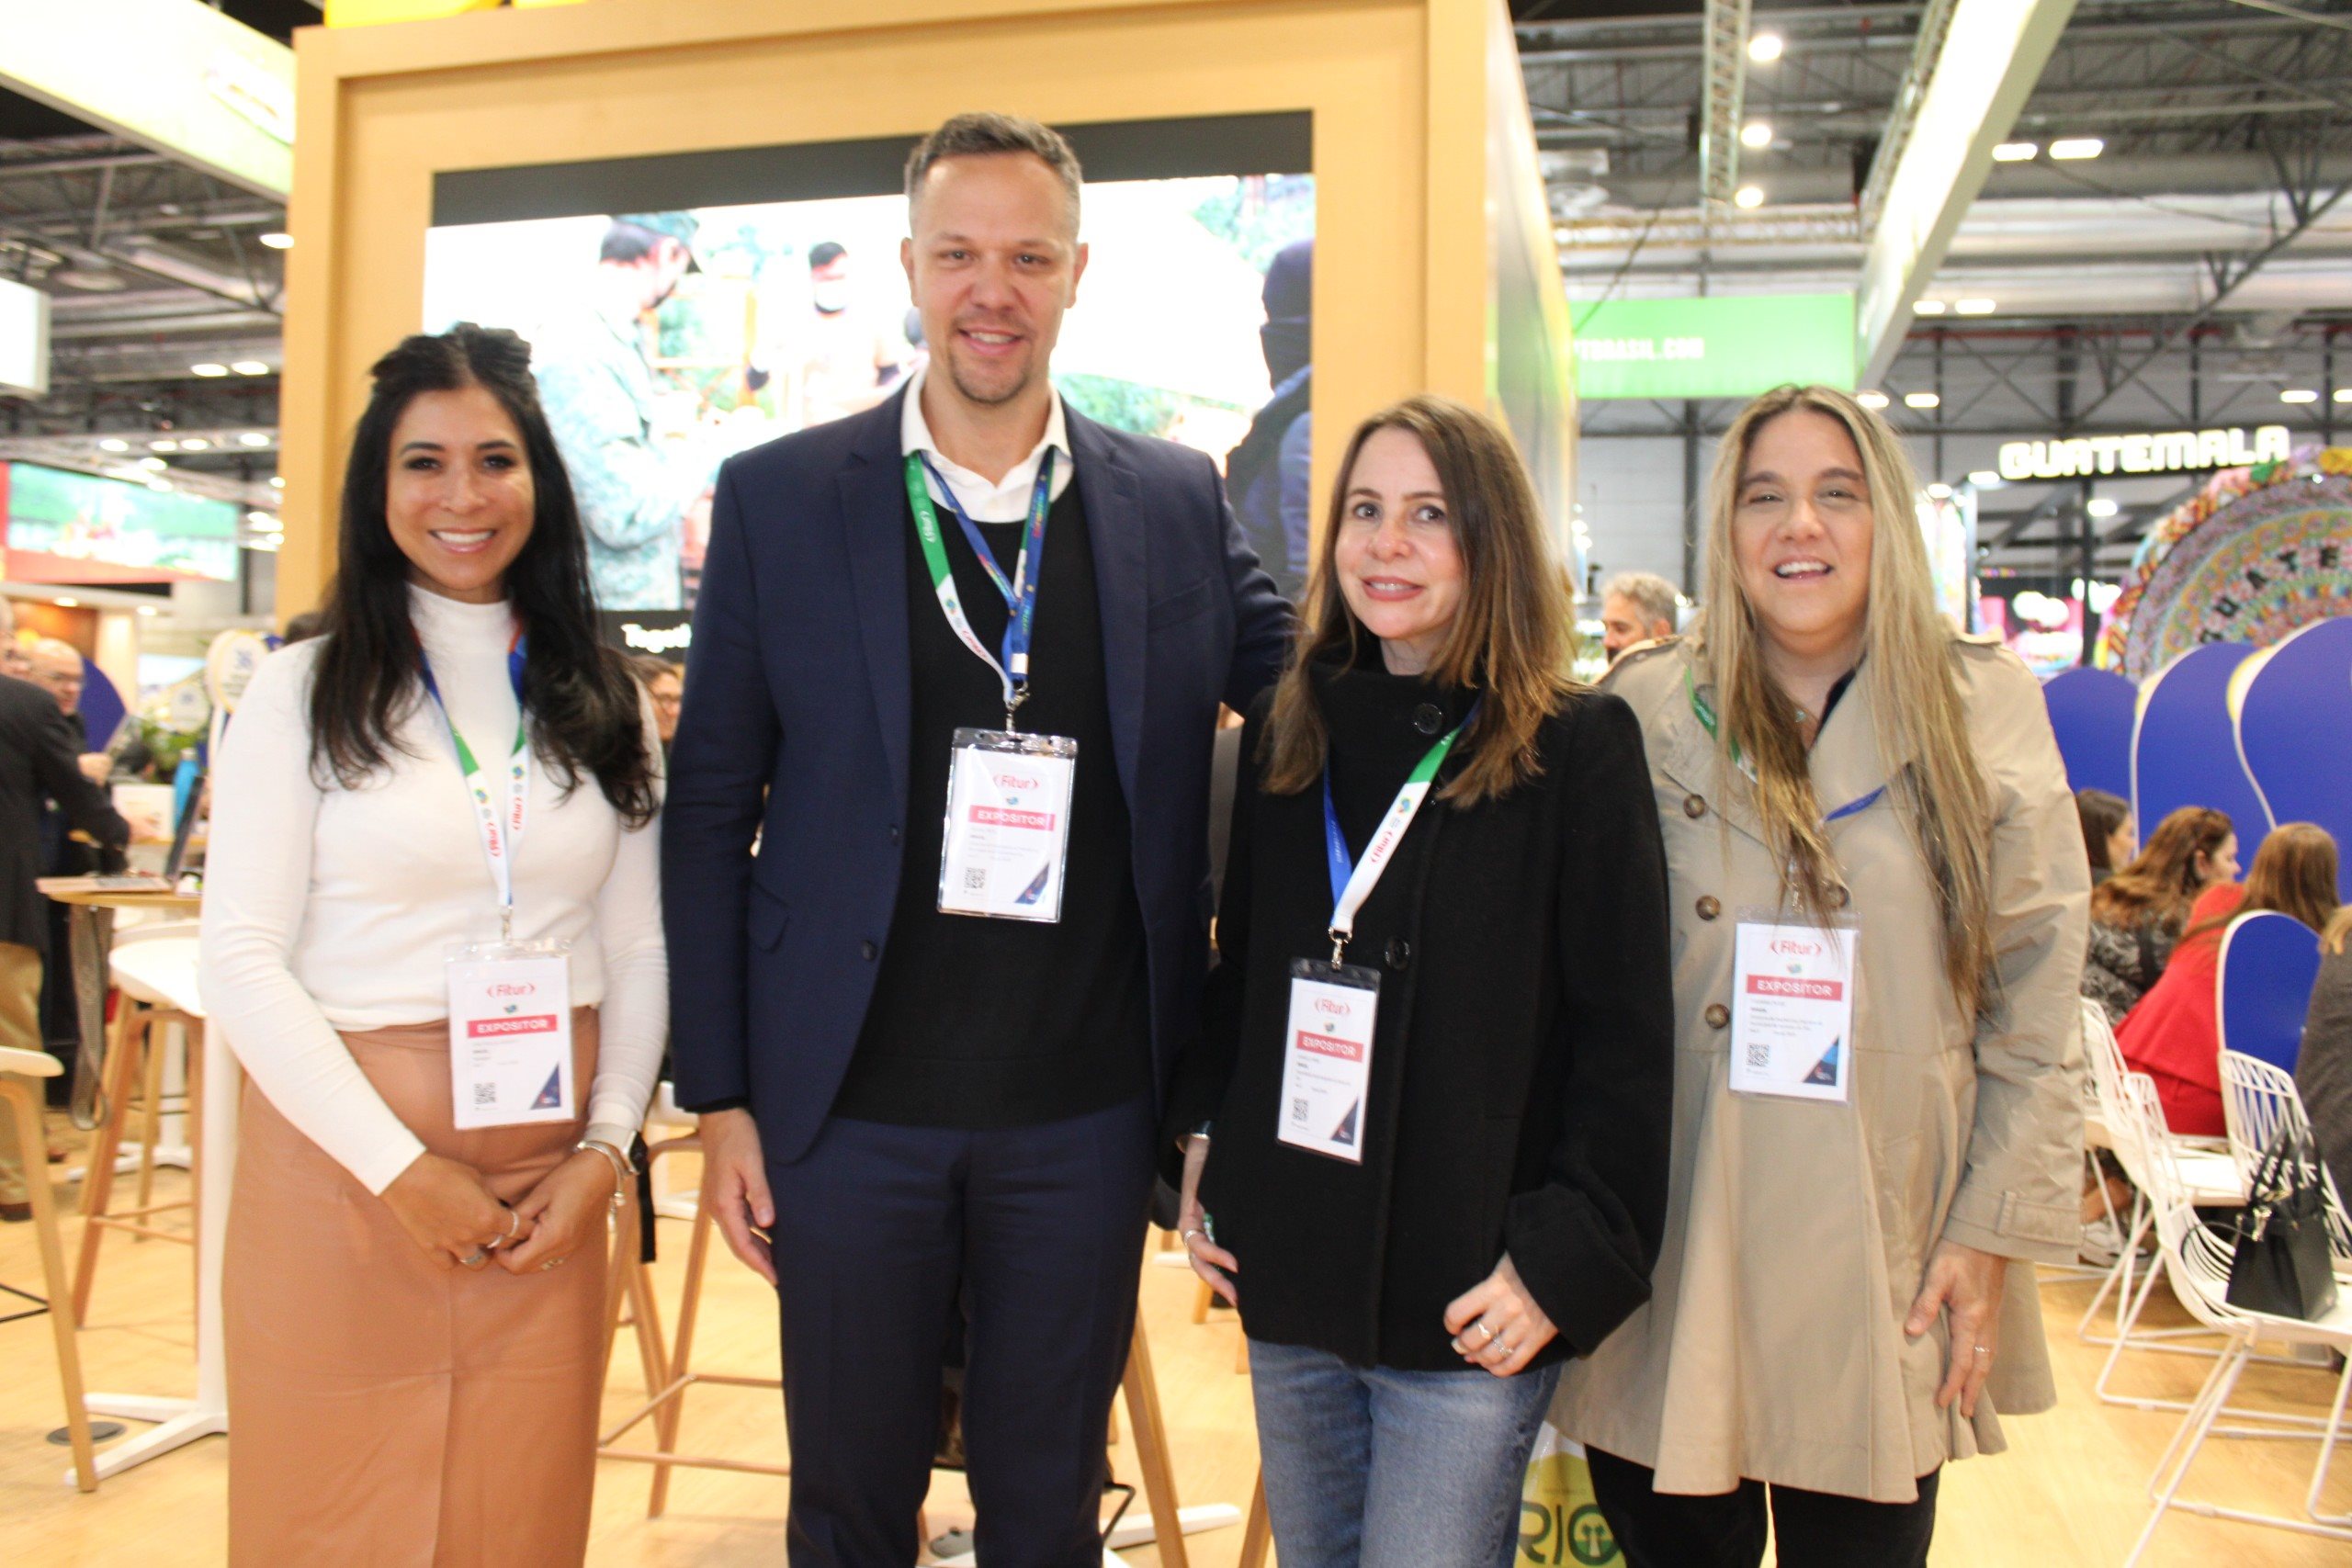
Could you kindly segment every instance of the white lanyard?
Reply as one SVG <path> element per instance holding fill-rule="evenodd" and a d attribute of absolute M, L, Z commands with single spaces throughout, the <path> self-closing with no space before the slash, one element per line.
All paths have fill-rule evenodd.
<path fill-rule="evenodd" d="M 426 658 L 422 665 L 424 686 L 442 714 L 457 754 L 500 906 L 502 941 L 511 941 L 514 901 L 513 867 L 526 827 L 530 760 L 527 723 L 521 711 L 526 645 L 519 629 L 508 654 L 509 673 L 518 704 L 517 729 L 506 770 L 506 797 L 503 810 L 494 805 L 487 774 L 450 716 Z"/>
<path fill-rule="evenodd" d="M 1418 762 L 1375 830 L 1362 857 L 1352 861 L 1338 820 L 1327 762 L 1323 782 L 1327 854 L 1336 900 L 1329 931 L 1333 946 L 1332 965 L 1343 963 L 1345 946 L 1351 936 L 1355 916 L 1380 879 L 1430 791 L 1442 764 L 1477 711 L 1476 703 L 1462 723 L 1442 739 Z"/>

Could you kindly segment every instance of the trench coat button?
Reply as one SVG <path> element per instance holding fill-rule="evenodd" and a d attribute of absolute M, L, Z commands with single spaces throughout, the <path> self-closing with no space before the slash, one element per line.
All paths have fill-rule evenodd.
<path fill-rule="evenodd" d="M 899 843 L 901 840 L 901 829 L 899 826 L 893 824 L 888 829 L 888 835 L 890 842 L 895 845 Z"/>
<path fill-rule="evenodd" d="M 1705 1009 L 1703 1016 L 1708 1025 L 1712 1028 L 1720 1030 L 1727 1027 L 1731 1013 L 1726 1006 L 1719 1002 L 1711 1004 Z"/>
<path fill-rule="evenodd" d="M 876 959 L 877 954 L 876 943 L 870 940 L 861 942 L 861 954 L 864 959 L 870 962 Z"/>
<path fill-rule="evenodd" d="M 1392 970 L 1402 972 L 1410 965 L 1412 953 L 1410 944 L 1403 938 L 1392 938 L 1386 945 L 1385 955 L 1386 966 Z"/>
<path fill-rule="evenodd" d="M 1687 795 L 1681 806 L 1686 817 L 1695 819 L 1704 815 L 1706 808 L 1706 802 L 1701 795 L 1691 794 Z"/>
<path fill-rule="evenodd" d="M 1721 911 L 1721 903 L 1715 897 L 1709 895 L 1699 897 L 1696 902 L 1696 910 L 1701 919 L 1712 921 L 1717 919 Z"/>
<path fill-rule="evenodd" d="M 1424 703 L 1416 707 L 1411 716 L 1411 721 L 1415 728 L 1423 735 L 1432 737 L 1440 733 L 1444 724 L 1444 714 L 1434 705 Z"/>
<path fill-rule="evenodd" d="M 1850 901 L 1849 891 L 1843 886 L 1838 886 L 1829 891 L 1828 901 L 1833 908 L 1842 909 L 1847 908 Z"/>

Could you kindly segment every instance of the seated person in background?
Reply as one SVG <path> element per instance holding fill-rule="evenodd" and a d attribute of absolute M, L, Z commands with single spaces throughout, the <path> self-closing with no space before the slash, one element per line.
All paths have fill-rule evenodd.
<path fill-rule="evenodd" d="M 2088 788 L 2076 791 L 2075 795 L 2094 886 L 2103 884 L 2132 858 L 2136 847 L 2133 823 L 2129 804 L 2122 797 L 2102 790 Z"/>
<path fill-rule="evenodd" d="M 2295 1082 L 2324 1162 L 2340 1192 L 2352 1185 L 2352 905 L 2337 909 L 2322 936 L 2322 966 L 2312 997 L 2295 1070 Z"/>
<path fill-rule="evenodd" d="M 2219 1075 L 2218 973 L 2221 943 L 2227 925 L 2239 914 L 2272 909 L 2289 913 L 2318 931 L 2336 909 L 2337 849 L 2331 836 L 2312 823 L 2280 824 L 2263 842 L 2245 886 L 2222 884 L 2209 888 L 2195 901 L 2190 922 L 2157 985 L 2125 1019 L 2118 1032 L 2118 1043 L 2130 1068 L 2154 1079 L 2170 1132 L 2184 1135 L 2222 1136 L 2226 1131 Z"/>
<path fill-rule="evenodd" d="M 2091 898 L 2089 935 L 2080 994 L 2100 1004 L 2114 1028 L 2161 976 L 2198 897 L 2212 886 L 2233 883 L 2238 874 L 2237 841 L 2227 815 L 2203 807 L 2181 807 L 2165 818 L 2136 858 L 2095 886 Z"/>

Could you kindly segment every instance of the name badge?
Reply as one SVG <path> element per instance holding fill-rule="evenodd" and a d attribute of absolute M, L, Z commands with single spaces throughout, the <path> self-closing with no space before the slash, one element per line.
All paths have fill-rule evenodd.
<path fill-rule="evenodd" d="M 454 947 L 447 960 L 454 1126 L 459 1130 L 571 1121 L 578 1117 L 568 971 L 568 944 L 488 942 Z"/>
<path fill-rule="evenodd" d="M 1301 959 L 1294 960 L 1277 1134 L 1283 1144 L 1351 1163 L 1362 1164 L 1379 981 L 1376 969 Z"/>
<path fill-rule="evenodd" d="M 1838 919 L 1825 926 L 1758 917 L 1742 919 L 1736 927 L 1729 1086 L 1735 1093 L 1848 1102 L 1852 1071 L 1853 986 L 1859 932 L 1849 919 Z"/>
<path fill-rule="evenodd" d="M 959 728 L 954 732 L 938 906 L 942 912 L 1053 923 L 1059 921 L 1078 743 L 1069 738 Z"/>

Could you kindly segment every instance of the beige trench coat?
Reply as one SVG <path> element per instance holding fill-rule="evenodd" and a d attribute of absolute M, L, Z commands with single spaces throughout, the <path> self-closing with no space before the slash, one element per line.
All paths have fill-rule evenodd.
<path fill-rule="evenodd" d="M 2005 1014 L 1964 1019 L 1945 985 L 1932 890 L 1913 843 L 1887 796 L 1828 829 L 1860 931 L 1851 1100 L 1845 1104 L 1731 1095 L 1726 1083 L 1736 924 L 1740 910 L 1773 907 L 1778 882 L 1745 779 L 1720 777 L 1715 749 L 1690 704 L 1690 646 L 1674 640 L 1626 658 L 1607 682 L 1641 718 L 1668 852 L 1677 1020 L 1677 1066 L 1668 1212 L 1652 1300 L 1587 1359 L 1567 1366 L 1553 1413 L 1556 1427 L 1582 1442 L 1654 1468 L 1662 1493 L 1722 1494 L 1745 1478 L 1894 1504 L 1916 1499 L 1916 1479 L 1945 1461 L 2006 1447 L 1996 1412 L 2033 1413 L 2055 1401 L 2031 1261 L 2071 1262 L 2078 1247 L 2081 1168 L 2079 987 L 2089 880 L 2078 824 L 2036 680 L 2007 651 L 1955 637 L 1952 651 L 1975 753 L 1994 795 L 1993 919 Z M 1909 1342 L 1901 1327 L 1939 1238 L 2009 1258 L 1996 1359 L 1973 1423 L 1933 1404 L 1946 1364 L 1945 1324 Z M 1870 695 L 1857 681 L 1833 712 L 1812 754 L 1812 782 L 1826 813 L 1884 784 Z"/>

